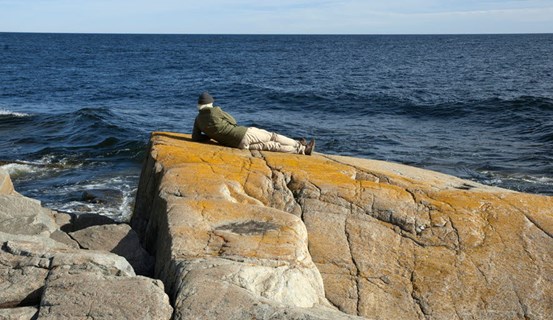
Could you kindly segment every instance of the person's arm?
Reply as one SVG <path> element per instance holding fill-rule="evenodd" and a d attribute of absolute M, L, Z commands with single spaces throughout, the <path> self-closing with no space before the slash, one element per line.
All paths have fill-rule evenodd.
<path fill-rule="evenodd" d="M 197 124 L 197 121 L 195 121 L 192 133 L 192 140 L 195 141 L 206 141 L 210 139 L 208 135 L 203 134 Z"/>
<path fill-rule="evenodd" d="M 223 116 L 227 121 L 233 125 L 237 125 L 237 121 L 229 114 L 221 110 Z"/>

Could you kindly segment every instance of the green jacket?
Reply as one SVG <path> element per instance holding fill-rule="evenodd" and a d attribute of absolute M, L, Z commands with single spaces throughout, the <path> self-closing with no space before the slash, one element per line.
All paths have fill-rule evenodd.
<path fill-rule="evenodd" d="M 247 128 L 242 126 L 237 125 L 236 121 L 232 116 L 225 112 L 219 107 L 201 109 L 194 122 L 194 126 L 192 134 L 192 139 L 195 141 L 204 141 L 211 138 L 224 145 L 237 148 L 245 135 Z"/>

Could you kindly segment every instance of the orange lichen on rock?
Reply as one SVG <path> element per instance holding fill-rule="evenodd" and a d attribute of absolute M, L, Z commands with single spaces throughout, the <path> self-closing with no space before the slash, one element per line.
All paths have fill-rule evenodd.
<path fill-rule="evenodd" d="M 153 251 L 157 251 L 159 273 L 177 269 L 186 274 L 200 274 L 212 280 L 215 274 L 246 290 L 251 294 L 298 306 L 329 306 L 325 299 L 342 311 L 354 315 L 383 319 L 527 318 L 544 319 L 553 312 L 553 224 L 553 197 L 520 193 L 465 180 L 435 172 L 387 162 L 318 154 L 307 156 L 233 149 L 210 143 L 195 143 L 187 135 L 159 132 L 152 135 L 150 155 L 143 172 L 133 223 Z M 195 299 L 186 288 L 187 278 L 179 278 L 182 305 L 189 307 Z M 301 286 L 306 298 L 296 298 Z M 172 281 L 171 276 L 160 274 L 165 281 Z M 276 281 L 285 274 L 288 280 Z"/>

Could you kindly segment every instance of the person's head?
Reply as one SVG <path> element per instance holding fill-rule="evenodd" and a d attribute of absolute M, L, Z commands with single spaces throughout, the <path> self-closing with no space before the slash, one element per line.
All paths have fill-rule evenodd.
<path fill-rule="evenodd" d="M 203 110 L 201 109 L 213 107 L 214 98 L 206 91 L 202 93 L 201 93 L 198 99 L 198 105 L 197 103 L 198 110 Z"/>

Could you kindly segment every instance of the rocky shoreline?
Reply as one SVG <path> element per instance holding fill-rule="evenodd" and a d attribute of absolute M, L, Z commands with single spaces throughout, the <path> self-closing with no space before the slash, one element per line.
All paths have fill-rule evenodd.
<path fill-rule="evenodd" d="M 483 185 L 434 172 L 392 163 L 318 154 L 309 157 L 276 153 L 252 152 L 192 142 L 187 135 L 165 132 L 152 133 L 148 156 L 143 168 L 134 211 L 130 225 L 114 223 L 105 217 L 89 215 L 72 216 L 42 208 L 39 202 L 17 194 L 7 174 L 0 170 L 0 319 L 359 319 L 547 319 L 553 312 L 553 211 L 553 197 L 525 194 Z"/>
<path fill-rule="evenodd" d="M 146 277 L 152 273 L 153 258 L 141 247 L 136 233 L 127 224 L 117 224 L 109 218 L 93 215 L 73 216 L 43 208 L 39 201 L 22 196 L 15 191 L 8 174 L 0 169 L 0 319 L 170 319 L 173 311 L 161 281 Z"/>

